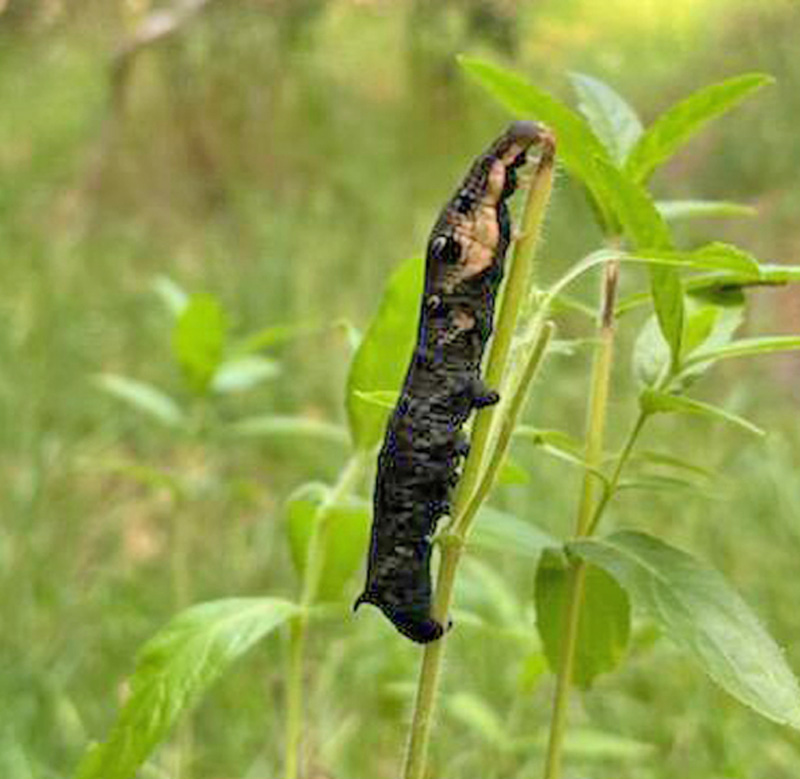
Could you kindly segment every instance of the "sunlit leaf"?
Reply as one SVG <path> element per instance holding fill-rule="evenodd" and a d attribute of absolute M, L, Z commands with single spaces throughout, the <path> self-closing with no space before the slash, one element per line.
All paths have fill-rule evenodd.
<path fill-rule="evenodd" d="M 596 136 L 603 144 L 614 162 L 620 164 L 624 162 L 629 152 L 643 132 L 642 124 L 632 106 L 607 84 L 593 77 L 573 71 L 570 78 L 580 100 L 579 108 L 589 122 Z"/>
<path fill-rule="evenodd" d="M 368 328 L 352 361 L 347 381 L 347 413 L 352 437 L 357 449 L 371 449 L 381 440 L 389 411 L 382 406 L 363 400 L 359 393 L 389 392 L 398 393 L 412 352 L 416 333 L 420 297 L 423 285 L 424 263 L 419 259 L 412 259 L 402 264 L 391 276 L 376 315 Z"/>
<path fill-rule="evenodd" d="M 624 656 L 630 635 L 630 607 L 626 593 L 612 577 L 602 569 L 589 565 L 586 570 L 586 580 L 573 668 L 573 682 L 581 688 L 588 689 L 598 675 L 616 669 Z M 537 628 L 551 669 L 557 673 L 561 663 L 562 642 L 565 631 L 566 608 L 570 597 L 570 566 L 562 552 L 548 548 L 540 558 L 536 576 L 535 593 Z"/>
<path fill-rule="evenodd" d="M 165 275 L 157 275 L 152 283 L 153 289 L 158 296 L 162 301 L 169 312 L 176 317 L 180 316 L 188 305 L 189 301 L 189 294 L 173 280 Z"/>
<path fill-rule="evenodd" d="M 178 317 L 173 335 L 173 348 L 188 385 L 196 394 L 203 394 L 207 389 L 222 360 L 228 326 L 225 314 L 219 302 L 214 296 L 207 294 L 197 294 L 190 297 L 188 305 Z"/>
<path fill-rule="evenodd" d="M 280 367 L 276 361 L 256 355 L 223 361 L 215 373 L 210 387 L 216 392 L 223 394 L 248 390 L 267 380 L 274 378 L 280 374 Z"/>
<path fill-rule="evenodd" d="M 367 549 L 372 511 L 368 502 L 352 497 L 328 507 L 323 518 L 320 510 L 328 496 L 328 490 L 323 484 L 309 483 L 297 489 L 286 501 L 286 528 L 292 559 L 296 570 L 302 579 L 307 561 L 309 544 L 316 522 L 321 520 L 328 524 L 323 533 L 324 562 L 319 584 L 319 597 L 323 600 L 334 600 L 340 597 L 347 580 L 361 567 Z"/>
<path fill-rule="evenodd" d="M 312 439 L 317 438 L 340 444 L 348 444 L 350 439 L 347 430 L 341 426 L 311 418 L 294 416 L 272 415 L 262 415 L 243 419 L 228 426 L 228 430 L 231 434 L 247 437 L 307 437 Z"/>
<path fill-rule="evenodd" d="M 692 399 L 682 395 L 676 395 L 645 388 L 640 397 L 640 404 L 642 411 L 648 414 L 665 413 L 681 413 L 699 415 L 734 424 L 756 435 L 764 435 L 764 431 L 744 418 L 713 405 Z"/>
<path fill-rule="evenodd" d="M 131 692 L 106 742 L 91 746 L 78 768 L 76 779 L 131 779 L 158 744 L 164 740 L 178 720 L 198 702 L 210 685 L 228 669 L 232 663 L 261 639 L 297 612 L 297 607 L 288 601 L 265 597 L 227 599 L 200 604 L 178 614 L 171 622 L 144 645 L 138 655 L 136 668 L 130 682 Z"/>
<path fill-rule="evenodd" d="M 358 399 L 370 404 L 389 410 L 393 410 L 397 403 L 399 395 L 398 391 L 376 391 L 370 392 L 356 391 L 355 394 Z"/>
<path fill-rule="evenodd" d="M 645 131 L 629 155 L 626 166 L 627 173 L 636 181 L 645 181 L 656 168 L 668 159 L 709 121 L 731 109 L 760 87 L 773 82 L 772 78 L 763 74 L 753 73 L 739 76 L 703 88 L 673 106 L 656 119 Z"/>
<path fill-rule="evenodd" d="M 742 599 L 717 572 L 706 568 L 688 554 L 644 533 L 623 530 L 603 539 L 580 540 L 569 544 L 569 549 L 589 562 L 605 569 L 626 589 L 635 605 L 644 610 L 678 646 L 687 651 L 714 681 L 732 695 L 764 716 L 780 723 L 800 729 L 800 691 L 794 675 L 787 664 L 783 653 Z"/>
<path fill-rule="evenodd" d="M 106 373 L 97 375 L 94 382 L 100 389 L 125 403 L 131 407 L 170 427 L 179 427 L 185 424 L 185 415 L 174 399 L 159 389 L 150 384 L 115 374 Z"/>
<path fill-rule="evenodd" d="M 656 202 L 656 207 L 663 218 L 671 222 L 694 219 L 749 217 L 757 215 L 756 209 L 750 206 L 726 201 L 700 200 L 665 200 Z"/>

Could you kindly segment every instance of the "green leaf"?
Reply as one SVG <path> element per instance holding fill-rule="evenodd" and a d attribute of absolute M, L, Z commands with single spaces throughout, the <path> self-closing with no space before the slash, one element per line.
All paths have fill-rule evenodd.
<path fill-rule="evenodd" d="M 737 415 L 715 406 L 680 395 L 675 395 L 650 389 L 645 389 L 640 396 L 640 405 L 643 412 L 648 414 L 663 413 L 682 413 L 698 415 L 731 423 L 757 435 L 765 435 L 764 431 L 749 421 Z"/>
<path fill-rule="evenodd" d="M 371 515 L 371 506 L 365 501 L 352 497 L 328 508 L 324 520 L 327 524 L 327 530 L 324 534 L 324 562 L 319 584 L 319 595 L 321 600 L 335 600 L 340 597 L 343 589 L 349 578 L 360 568 L 369 539 Z M 307 561 L 308 549 L 315 523 L 321 519 L 320 509 L 328 495 L 328 487 L 317 483 L 309 483 L 298 488 L 286 501 L 287 534 L 293 563 L 298 574 L 303 577 Z"/>
<path fill-rule="evenodd" d="M 656 206 L 663 219 L 671 222 L 690 219 L 717 218 L 748 217 L 755 216 L 757 212 L 755 208 L 742 204 L 725 201 L 699 200 L 667 200 L 663 201 L 656 201 Z"/>
<path fill-rule="evenodd" d="M 250 389 L 267 380 L 274 378 L 280 374 L 280 367 L 276 361 L 256 355 L 237 358 L 224 361 L 215 373 L 210 387 L 216 392 L 222 394 L 245 391 Z"/>
<path fill-rule="evenodd" d="M 683 344 L 683 361 L 700 348 L 707 350 L 721 347 L 730 343 L 744 319 L 745 307 L 745 296 L 738 288 L 726 291 L 705 290 L 692 293 L 687 298 L 687 318 L 685 324 Z M 686 387 L 704 373 L 713 365 L 713 361 L 706 361 L 682 369 L 680 379 L 680 387 Z"/>
<path fill-rule="evenodd" d="M 179 718 L 193 707 L 213 682 L 225 672 L 232 663 L 266 635 L 299 611 L 294 604 L 277 598 L 255 597 L 220 600 L 196 605 L 180 613 L 140 649 L 131 683 L 131 692 L 106 742 L 89 748 L 78 768 L 75 779 L 132 779 L 139 768 L 152 752 L 166 737 Z"/>
<path fill-rule="evenodd" d="M 631 180 L 611 164 L 599 159 L 595 163 L 604 181 L 606 202 L 610 205 L 630 242 L 640 254 L 650 249 L 672 250 L 672 242 L 668 227 L 658 212 L 652 199 L 644 188 Z M 680 354 L 684 312 L 682 285 L 677 271 L 668 267 L 650 266 L 651 291 L 656 315 L 663 335 L 670 348 L 673 363 L 677 364 Z"/>
<path fill-rule="evenodd" d="M 629 152 L 643 132 L 641 121 L 630 104 L 608 85 L 597 79 L 581 73 L 573 72 L 569 75 L 580 101 L 579 108 L 589 122 L 597 138 L 603 143 L 611 158 L 617 164 L 623 164 Z"/>
<path fill-rule="evenodd" d="M 395 391 L 376 391 L 370 392 L 356 391 L 355 394 L 358 399 L 370 404 L 389 410 L 393 410 L 397 404 L 399 393 Z"/>
<path fill-rule="evenodd" d="M 667 467 L 686 471 L 708 480 L 714 479 L 716 475 L 713 471 L 708 468 L 697 465 L 683 458 L 667 453 L 657 451 L 645 450 L 634 454 L 633 458 L 633 462 Z"/>
<path fill-rule="evenodd" d="M 800 729 L 800 690 L 780 648 L 767 633 L 742 599 L 717 572 L 705 568 L 688 554 L 644 533 L 623 530 L 603 539 L 580 540 L 570 544 L 569 549 L 591 563 L 605 569 L 626 589 L 634 603 L 648 614 L 677 645 L 688 652 L 714 681 L 732 695 L 764 716 L 780 723 Z"/>
<path fill-rule="evenodd" d="M 157 275 L 151 284 L 154 291 L 162 301 L 169 312 L 177 319 L 189 304 L 189 296 L 187 292 L 169 277 L 165 275 Z"/>
<path fill-rule="evenodd" d="M 634 343 L 632 365 L 634 377 L 640 387 L 652 387 L 660 383 L 668 374 L 671 364 L 671 355 L 669 346 L 666 342 L 659 326 L 657 318 L 653 315 L 646 320 Z"/>
<path fill-rule="evenodd" d="M 741 339 L 717 348 L 697 351 L 686 360 L 687 367 L 700 363 L 737 357 L 750 356 L 779 352 L 800 350 L 800 337 L 792 336 L 771 336 L 745 339 Z"/>
<path fill-rule="evenodd" d="M 363 393 L 388 392 L 398 393 L 414 346 L 420 299 L 423 286 L 424 262 L 416 257 L 402 264 L 391 276 L 376 315 L 368 328 L 352 361 L 347 381 L 347 412 L 352 439 L 357 449 L 371 449 L 380 441 L 383 435 L 388 414 L 387 409 L 363 399 Z"/>
<path fill-rule="evenodd" d="M 564 746 L 564 753 L 576 759 L 580 758 L 584 760 L 601 761 L 614 760 L 626 765 L 633 761 L 651 759 L 656 748 L 654 745 L 593 729 L 581 728 L 571 728 L 568 739 Z"/>
<path fill-rule="evenodd" d="M 340 426 L 317 419 L 303 417 L 276 415 L 260 415 L 246 418 L 228 426 L 228 431 L 235 435 L 246 437 L 302 437 L 317 438 L 345 445 L 349 443 L 349 436 L 347 430 Z"/>
<path fill-rule="evenodd" d="M 630 243 L 639 254 L 651 249 L 670 250 L 674 247 L 668 226 L 659 213 L 652 198 L 645 188 L 628 177 L 609 161 L 603 158 L 595 158 L 594 163 L 606 200 L 616 215 Z"/>
<path fill-rule="evenodd" d="M 547 532 L 530 523 L 510 514 L 488 506 L 484 506 L 479 510 L 475 525 L 469 536 L 469 546 L 503 552 L 509 552 L 536 560 L 543 549 L 558 545 L 557 540 Z"/>
<path fill-rule="evenodd" d="M 585 460 L 584 453 L 585 447 L 583 443 L 563 431 L 555 430 L 541 430 L 525 425 L 520 425 L 514 431 L 514 436 L 519 439 L 526 440 L 535 445 L 550 456 L 575 466 L 583 470 L 588 470 L 606 484 L 608 480 L 600 470 L 589 467 Z"/>
<path fill-rule="evenodd" d="M 596 206 L 605 214 L 605 204 L 592 161 L 594 157 L 608 158 L 605 148 L 595 135 L 589 125 L 580 115 L 545 91 L 535 86 L 518 74 L 476 58 L 461 56 L 457 59 L 462 68 L 482 85 L 487 91 L 516 116 L 535 119 L 542 122 L 554 131 L 557 138 L 559 161 L 563 163 L 567 170 L 585 184 L 593 195 Z"/>
<path fill-rule="evenodd" d="M 586 582 L 578 632 L 573 672 L 573 683 L 587 690 L 599 674 L 614 670 L 622 661 L 630 636 L 630 607 L 626 593 L 612 577 L 602 569 L 589 565 L 586 570 Z M 562 639 L 565 633 L 564 619 L 570 596 L 570 566 L 563 553 L 549 548 L 541 555 L 536 575 L 535 594 L 537 628 L 551 669 L 557 673 L 561 663 Z"/>
<path fill-rule="evenodd" d="M 661 115 L 642 135 L 628 157 L 626 171 L 635 181 L 644 182 L 657 167 L 668 159 L 709 121 L 731 109 L 760 87 L 773 82 L 772 78 L 764 74 L 752 73 L 732 78 L 703 88 L 673 106 Z"/>
<path fill-rule="evenodd" d="M 163 424 L 175 428 L 184 425 L 185 421 L 184 413 L 172 397 L 150 384 L 115 374 L 105 373 L 95 376 L 95 383 L 98 388 L 135 409 L 148 415 Z"/>
<path fill-rule="evenodd" d="M 173 348 L 189 388 L 196 394 L 204 394 L 221 362 L 227 334 L 227 319 L 218 300 L 214 296 L 207 294 L 198 294 L 191 296 L 188 305 L 178 318 L 173 335 Z"/>
<path fill-rule="evenodd" d="M 760 264 L 757 273 L 718 273 L 700 274 L 687 278 L 684 283 L 685 289 L 690 292 L 718 291 L 722 292 L 756 286 L 779 286 L 800 281 L 800 266 L 793 266 L 773 264 Z M 629 296 L 621 301 L 616 310 L 618 315 L 625 313 L 649 302 L 650 298 L 649 294 L 638 293 Z"/>

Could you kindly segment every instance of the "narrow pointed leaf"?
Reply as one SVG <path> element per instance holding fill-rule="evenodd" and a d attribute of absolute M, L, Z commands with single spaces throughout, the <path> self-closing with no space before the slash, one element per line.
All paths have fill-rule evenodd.
<path fill-rule="evenodd" d="M 614 162 L 618 164 L 623 164 L 629 152 L 643 132 L 642 124 L 633 107 L 612 88 L 600 80 L 584 74 L 574 72 L 569 75 L 580 101 L 579 108 L 589 122 L 596 136 L 603 144 Z"/>
<path fill-rule="evenodd" d="M 185 417 L 181 409 L 172 397 L 150 384 L 116 374 L 106 373 L 95 377 L 96 386 L 108 394 L 122 401 L 133 408 L 148 415 L 163 424 L 170 427 L 179 427 L 185 423 Z"/>
<path fill-rule="evenodd" d="M 295 605 L 285 600 L 265 597 L 220 599 L 194 606 L 180 613 L 140 649 L 131 683 L 131 694 L 120 713 L 107 741 L 89 748 L 78 769 L 75 779 L 132 779 L 139 768 L 153 751 L 167 736 L 177 721 L 195 705 L 210 686 L 237 659 L 268 633 L 299 611 Z"/>
<path fill-rule="evenodd" d="M 369 326 L 353 358 L 347 381 L 347 413 L 353 441 L 357 449 L 371 449 L 379 442 L 383 434 L 389 409 L 363 399 L 364 393 L 387 392 L 398 393 L 413 349 L 417 323 L 420 296 L 423 285 L 424 262 L 416 258 L 404 263 L 396 270 L 390 279 L 375 317 Z"/>
<path fill-rule="evenodd" d="M 729 693 L 767 718 L 800 729 L 800 689 L 782 651 L 765 630 L 744 601 L 717 572 L 706 568 L 688 554 L 644 533 L 623 530 L 603 539 L 582 540 L 569 544 L 569 550 L 610 573 L 628 592 L 635 605 L 644 610 L 677 645 L 689 653 L 712 679 Z"/>
<path fill-rule="evenodd" d="M 665 200 L 656 202 L 656 206 L 663 219 L 672 222 L 695 219 L 750 217 L 755 216 L 757 212 L 755 208 L 742 204 L 725 201 L 701 200 Z"/>
<path fill-rule="evenodd" d="M 668 159 L 709 121 L 731 109 L 760 87 L 773 82 L 772 78 L 764 74 L 754 73 L 739 76 L 705 87 L 676 104 L 661 115 L 642 135 L 628 157 L 626 170 L 633 179 L 640 182 L 645 181 L 657 167 Z"/>
<path fill-rule="evenodd" d="M 476 58 L 462 56 L 457 59 L 462 68 L 482 85 L 487 91 L 516 116 L 540 121 L 552 129 L 557 137 L 559 161 L 590 190 L 594 197 L 595 205 L 604 213 L 605 207 L 592 161 L 594 157 L 609 158 L 606 150 L 582 116 L 545 91 L 535 86 L 522 76 L 514 72 Z"/>
<path fill-rule="evenodd" d="M 292 437 L 296 436 L 322 439 L 340 444 L 349 444 L 348 432 L 344 427 L 320 420 L 305 417 L 276 415 L 262 415 L 243 419 L 229 426 L 228 431 L 235 435 L 246 437 Z"/>
<path fill-rule="evenodd" d="M 173 280 L 165 275 L 158 275 L 152 282 L 153 289 L 168 310 L 173 316 L 178 317 L 185 309 L 189 302 L 189 294 Z"/>
<path fill-rule="evenodd" d="M 253 388 L 263 382 L 277 377 L 280 373 L 280 366 L 276 361 L 256 355 L 241 357 L 224 361 L 213 376 L 211 387 L 216 393 L 225 394 L 235 392 L 242 392 Z"/>
<path fill-rule="evenodd" d="M 800 350 L 800 337 L 794 336 L 773 336 L 738 340 L 718 348 L 699 351 L 690 356 L 686 362 L 687 366 L 704 362 L 737 357 L 752 356 L 771 353 Z"/>
<path fill-rule="evenodd" d="M 640 404 L 643 412 L 650 414 L 661 413 L 683 413 L 704 416 L 736 425 L 756 435 L 765 435 L 764 431 L 744 418 L 713 405 L 680 395 L 675 395 L 650 389 L 645 389 L 640 397 Z"/>

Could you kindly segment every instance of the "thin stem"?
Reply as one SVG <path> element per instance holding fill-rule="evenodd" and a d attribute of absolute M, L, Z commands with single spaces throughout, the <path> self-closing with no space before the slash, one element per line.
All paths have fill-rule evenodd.
<path fill-rule="evenodd" d="M 519 384 L 512 397 L 506 413 L 500 421 L 498 434 L 490 455 L 490 459 L 477 487 L 459 520 L 459 526 L 453 531 L 459 534 L 459 528 L 467 528 L 491 490 L 509 447 L 510 442 L 530 386 L 541 365 L 551 339 L 555 331 L 555 326 L 550 322 L 546 322 L 542 329 L 522 373 Z M 460 536 L 465 538 L 465 531 L 461 531 Z"/>
<path fill-rule="evenodd" d="M 485 371 L 486 383 L 489 388 L 497 388 L 501 386 L 520 312 L 533 271 L 534 258 L 552 188 L 554 168 L 554 142 L 548 138 L 537 168 L 533 176 L 524 208 L 521 233 L 515 245 Z M 491 438 L 496 406 L 488 406 L 477 413 L 471 436 L 471 450 L 464 467 L 457 491 L 455 503 L 463 502 L 477 483 L 483 463 L 483 454 Z"/>
<path fill-rule="evenodd" d="M 534 251 L 540 234 L 552 186 L 554 154 L 554 141 L 549 136 L 543 139 L 543 152 L 529 189 L 523 215 L 521 236 L 515 245 L 507 281 L 487 362 L 486 380 L 489 387 L 499 387 L 502 383 L 520 310 L 532 272 Z M 456 573 L 471 517 L 461 521 L 481 483 L 483 459 L 492 439 L 494 407 L 488 407 L 477 414 L 471 438 L 470 451 L 455 495 L 452 526 L 455 532 L 445 534 L 432 612 L 434 619 L 444 623 L 450 610 Z M 404 779 L 423 779 L 426 769 L 428 747 L 445 643 L 444 638 L 425 645 L 403 775 Z"/>
<path fill-rule="evenodd" d="M 586 536 L 591 528 L 594 509 L 595 493 L 598 481 L 594 473 L 602 464 L 604 436 L 611 375 L 615 331 L 614 324 L 614 312 L 619 276 L 619 262 L 613 258 L 605 265 L 602 286 L 599 340 L 592 370 L 589 406 L 586 427 L 586 463 L 576 524 L 576 536 Z M 577 644 L 586 573 L 585 564 L 580 560 L 571 567 L 569 594 L 566 610 L 565 629 L 555 689 L 550 733 L 545 766 L 544 779 L 559 779 L 561 772 L 561 760 L 569 699 L 569 691 L 572 681 L 575 653 Z"/>
<path fill-rule="evenodd" d="M 629 459 L 635 444 L 649 415 L 641 411 L 616 461 L 615 467 L 602 496 L 597 505 L 588 527 L 586 535 L 590 536 L 594 534 L 607 506 L 617 490 L 622 472 Z"/>
<path fill-rule="evenodd" d="M 300 751 L 303 731 L 303 694 L 305 649 L 307 641 L 310 610 L 317 597 L 325 561 L 325 551 L 330 530 L 330 510 L 353 491 L 363 472 L 366 452 L 356 452 L 342 470 L 336 483 L 318 508 L 314 517 L 312 533 L 309 543 L 300 602 L 301 610 L 292 620 L 290 630 L 289 666 L 287 676 L 287 717 L 284 773 L 285 779 L 297 779 L 299 772 Z"/>

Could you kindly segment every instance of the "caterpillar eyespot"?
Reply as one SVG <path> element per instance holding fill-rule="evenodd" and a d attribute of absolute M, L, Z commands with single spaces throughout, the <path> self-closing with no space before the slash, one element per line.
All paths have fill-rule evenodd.
<path fill-rule="evenodd" d="M 367 602 L 379 608 L 401 634 L 420 644 L 439 639 L 451 627 L 436 620 L 431 613 L 431 541 L 440 518 L 450 513 L 451 490 L 458 483 L 460 462 L 469 449 L 462 429 L 472 411 L 499 402 L 499 393 L 485 386 L 481 376 L 481 357 L 492 330 L 495 299 L 503 273 L 504 258 L 511 238 L 511 224 L 506 200 L 516 191 L 516 169 L 525 163 L 528 148 L 551 137 L 541 125 L 520 121 L 514 123 L 473 163 L 464 180 L 437 219 L 428 243 L 424 290 L 416 344 L 399 399 L 390 418 L 378 462 L 373 501 L 374 511 L 365 588 L 353 608 Z"/>

